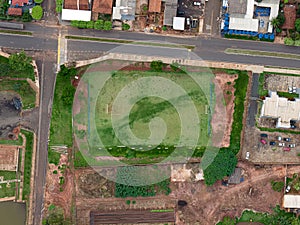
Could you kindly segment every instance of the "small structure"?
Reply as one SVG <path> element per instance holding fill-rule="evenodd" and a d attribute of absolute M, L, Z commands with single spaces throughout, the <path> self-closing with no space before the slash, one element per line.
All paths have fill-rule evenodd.
<path fill-rule="evenodd" d="M 229 178 L 228 183 L 229 184 L 239 184 L 241 182 L 242 176 L 242 172 L 241 168 L 235 168 L 234 172 L 233 172 Z"/>
<path fill-rule="evenodd" d="M 113 0 L 94 0 L 93 3 L 92 11 L 98 13 L 104 14 L 108 14 L 110 15 L 112 14 L 112 10 Z"/>
<path fill-rule="evenodd" d="M 277 120 L 277 127 L 286 128 L 290 128 L 291 126 L 291 120 L 296 120 L 296 121 L 300 120 L 300 99 L 298 98 L 294 100 L 296 101 L 290 101 L 286 98 L 282 97 L 279 97 L 276 92 L 269 91 L 269 96 L 271 97 L 266 97 L 266 98 L 263 102 L 261 113 L 260 117 L 265 117 L 276 118 Z"/>
<path fill-rule="evenodd" d="M 176 17 L 178 4 L 178 0 L 167 0 L 165 1 L 165 5 L 164 16 L 163 25 L 172 26 L 173 24 L 173 18 Z"/>
<path fill-rule="evenodd" d="M 185 28 L 185 17 L 174 17 L 173 20 L 173 29 L 176 30 L 182 30 L 182 32 Z"/>
<path fill-rule="evenodd" d="M 64 6 L 62 10 L 62 20 L 66 20 L 69 21 L 74 20 L 89 21 L 91 20 L 91 16 L 90 5 L 88 0 L 65 0 L 64 2 Z"/>
<path fill-rule="evenodd" d="M 148 11 L 150 12 L 154 12 L 159 13 L 161 12 L 161 0 L 149 0 L 149 7 Z"/>
<path fill-rule="evenodd" d="M 8 7 L 8 15 L 17 16 L 22 16 L 22 8 L 14 8 L 10 7 L 9 9 Z"/>
<path fill-rule="evenodd" d="M 296 9 L 295 5 L 285 5 L 283 11 L 284 9 L 284 13 L 285 21 L 282 27 L 284 29 L 293 29 L 295 28 L 296 14 Z"/>
<path fill-rule="evenodd" d="M 299 209 L 300 207 L 300 195 L 296 195 L 286 194 L 285 196 L 284 194 L 283 203 L 283 207 L 289 209 Z"/>
<path fill-rule="evenodd" d="M 135 14 L 136 4 L 136 0 L 116 0 L 116 5 L 113 9 L 112 19 L 115 20 L 120 20 L 124 21 L 127 20 L 131 21 L 135 20 Z"/>

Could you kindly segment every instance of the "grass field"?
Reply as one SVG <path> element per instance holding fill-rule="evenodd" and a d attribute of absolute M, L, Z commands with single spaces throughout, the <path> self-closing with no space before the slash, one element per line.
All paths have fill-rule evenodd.
<path fill-rule="evenodd" d="M 30 192 L 30 180 L 31 174 L 32 160 L 33 142 L 33 133 L 32 133 L 28 131 L 22 130 L 22 132 L 26 137 L 26 144 L 24 171 L 23 197 L 22 195 L 23 200 L 28 200 Z"/>
<path fill-rule="evenodd" d="M 15 189 L 16 185 L 14 181 L 13 183 L 10 183 L 8 187 L 6 183 L 2 184 L 0 184 L 0 198 L 7 197 L 11 197 L 15 196 Z M 8 171 L 0 171 L 0 176 L 3 176 L 4 178 L 4 180 L 9 180 L 16 179 L 16 172 Z"/>
<path fill-rule="evenodd" d="M 23 109 L 27 109 L 32 108 L 35 106 L 35 98 L 36 96 L 34 91 L 30 86 L 27 81 L 23 80 L 17 80 L 19 81 L 11 80 L 5 80 L 5 79 L 0 81 L 0 91 L 14 91 L 18 93 L 21 96 L 23 105 Z"/>
<path fill-rule="evenodd" d="M 32 66 L 30 69 L 21 71 L 19 72 L 13 71 L 15 70 L 10 69 L 9 62 L 8 58 L 1 56 L 0 57 L 0 68 L 1 72 L 0 77 L 4 77 L 19 78 L 28 78 L 33 80 L 33 81 L 35 80 L 34 75 L 34 71 Z"/>

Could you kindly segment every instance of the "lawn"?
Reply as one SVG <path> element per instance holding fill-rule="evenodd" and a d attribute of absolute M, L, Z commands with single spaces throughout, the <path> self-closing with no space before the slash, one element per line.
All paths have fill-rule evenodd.
<path fill-rule="evenodd" d="M 33 133 L 28 131 L 22 130 L 21 132 L 26 136 L 25 159 L 24 166 L 24 170 L 23 193 L 23 197 L 22 195 L 23 200 L 28 200 L 30 193 L 30 183 L 31 173 L 32 161 L 33 143 Z"/>
<path fill-rule="evenodd" d="M 23 144 L 23 140 L 21 135 L 20 134 L 17 140 L 0 140 L 0 144 L 11 145 L 17 145 L 21 146 Z"/>
<path fill-rule="evenodd" d="M 0 198 L 7 197 L 11 197 L 15 196 L 15 191 L 16 186 L 15 182 L 11 183 L 10 183 L 8 187 L 7 184 L 0 184 Z M 0 176 L 3 176 L 4 178 L 4 180 L 9 180 L 16 179 L 16 172 L 8 171 L 0 171 Z"/>
<path fill-rule="evenodd" d="M 0 91 L 14 91 L 20 95 L 22 100 L 23 105 L 23 109 L 35 108 L 35 101 L 36 95 L 34 91 L 26 80 L 17 80 L 19 81 L 11 80 L 6 80 L 4 79 L 0 81 Z"/>
<path fill-rule="evenodd" d="M 15 71 L 11 69 L 9 65 L 9 61 L 8 58 L 1 56 L 0 57 L 0 67 L 1 73 L 0 77 L 4 77 L 19 78 L 28 78 L 34 81 L 35 80 L 34 75 L 34 71 L 32 66 L 31 68 L 21 71 Z"/>

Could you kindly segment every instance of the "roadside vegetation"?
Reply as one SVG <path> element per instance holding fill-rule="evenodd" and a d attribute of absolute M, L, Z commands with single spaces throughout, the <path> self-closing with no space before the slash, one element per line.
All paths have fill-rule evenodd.
<path fill-rule="evenodd" d="M 23 192 L 23 197 L 22 195 L 23 200 L 27 200 L 29 199 L 30 191 L 30 182 L 32 165 L 32 161 L 33 145 L 33 133 L 25 130 L 20 131 L 25 135 L 26 139 L 25 153 L 24 170 Z"/>
<path fill-rule="evenodd" d="M 41 20 L 43 16 L 43 8 L 39 5 L 37 5 L 32 8 L 32 13 L 31 15 L 33 19 L 37 20 Z"/>
<path fill-rule="evenodd" d="M 105 30 L 112 30 L 112 22 L 110 21 L 98 20 L 94 22 L 95 21 L 82 21 L 75 20 L 71 21 L 71 26 L 76 27 L 80 29 L 88 29 Z"/>
<path fill-rule="evenodd" d="M 245 210 L 242 214 L 240 218 L 233 218 L 228 216 L 224 217 L 222 221 L 216 224 L 219 225 L 236 225 L 240 222 L 251 222 L 255 223 L 256 222 L 264 224 L 285 225 L 299 225 L 300 223 L 300 219 L 295 214 L 290 212 L 286 212 L 285 210 L 281 210 L 279 205 L 277 205 L 273 210 L 273 214 L 266 213 L 256 212 L 248 210 Z"/>
<path fill-rule="evenodd" d="M 0 139 L 0 144 L 11 145 L 17 145 L 21 146 L 23 144 L 23 140 L 21 135 L 19 135 L 17 140 L 4 140 Z"/>
<path fill-rule="evenodd" d="M 42 224 L 43 225 L 71 225 L 71 221 L 69 219 L 65 219 L 63 209 L 55 205 L 50 205 L 48 209 L 48 212 L 46 218 L 43 219 Z"/>

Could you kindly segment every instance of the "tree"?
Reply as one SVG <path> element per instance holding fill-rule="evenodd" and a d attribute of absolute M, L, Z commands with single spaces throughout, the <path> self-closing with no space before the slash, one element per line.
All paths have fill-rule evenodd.
<path fill-rule="evenodd" d="M 297 32 L 300 32 L 300 18 L 298 18 L 297 20 L 296 18 L 295 24 L 295 28 Z"/>
<path fill-rule="evenodd" d="M 112 22 L 110 21 L 106 21 L 105 20 L 103 29 L 106 30 L 112 30 Z"/>
<path fill-rule="evenodd" d="M 283 13 L 279 13 L 277 17 L 278 21 L 279 21 L 279 25 L 280 27 L 284 24 L 285 20 L 285 17 Z"/>
<path fill-rule="evenodd" d="M 291 38 L 285 38 L 284 41 L 285 46 L 286 45 L 291 45 L 289 46 L 294 45 L 294 40 Z"/>
<path fill-rule="evenodd" d="M 44 1 L 42 0 L 34 0 L 35 3 L 40 4 Z"/>
<path fill-rule="evenodd" d="M 237 159 L 233 152 L 226 148 L 221 148 L 214 159 L 212 163 L 205 169 L 204 170 L 204 179 L 206 184 L 209 185 L 213 185 L 217 180 L 221 180 L 223 177 L 228 176 L 232 174 L 237 163 Z"/>
<path fill-rule="evenodd" d="M 273 18 L 271 22 L 272 26 L 276 29 L 279 28 L 280 24 L 280 22 L 278 18 Z"/>
<path fill-rule="evenodd" d="M 43 14 L 43 10 L 41 6 L 37 5 L 33 7 L 32 10 L 32 15 L 31 13 L 32 18 L 36 20 L 40 20 L 42 18 Z"/>
<path fill-rule="evenodd" d="M 130 25 L 129 24 L 123 23 L 122 26 L 122 30 L 129 30 L 130 29 Z"/>
<path fill-rule="evenodd" d="M 94 24 L 94 29 L 101 30 L 103 29 L 104 25 L 104 21 L 102 20 L 97 20 Z"/>
<path fill-rule="evenodd" d="M 25 22 L 31 22 L 32 20 L 32 18 L 29 12 L 29 10 L 28 10 L 24 11 L 24 12 L 22 16 L 22 21 Z"/>
<path fill-rule="evenodd" d="M 11 69 L 17 72 L 28 70 L 33 70 L 33 66 L 31 65 L 32 59 L 32 58 L 27 56 L 24 51 L 19 52 L 21 53 L 17 53 L 10 55 L 9 60 L 9 64 Z"/>
<path fill-rule="evenodd" d="M 157 72 L 161 72 L 163 68 L 163 62 L 159 60 L 157 61 L 152 61 L 150 64 L 150 66 L 151 70 Z"/>

